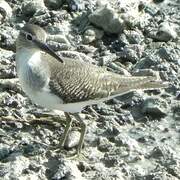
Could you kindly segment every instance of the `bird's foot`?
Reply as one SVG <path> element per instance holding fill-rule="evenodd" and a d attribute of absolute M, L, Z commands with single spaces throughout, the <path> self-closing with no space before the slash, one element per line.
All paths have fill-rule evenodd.
<path fill-rule="evenodd" d="M 54 152 L 55 153 L 60 153 L 64 155 L 65 155 L 66 158 L 72 160 L 85 160 L 88 158 L 85 158 L 89 155 L 87 154 L 83 151 L 82 153 L 81 148 L 80 150 L 78 146 L 77 148 L 65 149 L 61 144 L 57 144 L 59 145 L 49 147 L 49 150 Z"/>
<path fill-rule="evenodd" d="M 85 152 L 81 153 L 83 152 L 79 153 L 77 151 L 73 154 L 70 154 L 65 157 L 69 160 L 72 160 L 85 161 L 87 160 L 87 154 L 83 153 Z"/>
<path fill-rule="evenodd" d="M 58 145 L 56 146 L 52 146 L 48 149 L 51 151 L 53 151 L 53 153 L 60 153 L 64 155 L 65 155 L 66 158 L 70 160 L 85 160 L 86 158 L 85 154 L 75 149 L 77 148 L 71 148 L 73 149 L 69 150 L 64 149 L 64 147 Z"/>

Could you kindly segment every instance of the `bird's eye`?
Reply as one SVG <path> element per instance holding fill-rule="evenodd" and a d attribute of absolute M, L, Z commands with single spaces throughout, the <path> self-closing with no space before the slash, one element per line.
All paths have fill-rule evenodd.
<path fill-rule="evenodd" d="M 34 40 L 33 39 L 32 35 L 30 34 L 26 34 L 26 39 L 30 41 Z"/>

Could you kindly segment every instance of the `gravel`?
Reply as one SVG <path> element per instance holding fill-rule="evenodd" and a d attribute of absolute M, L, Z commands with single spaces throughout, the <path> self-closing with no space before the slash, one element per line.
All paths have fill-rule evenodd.
<path fill-rule="evenodd" d="M 119 180 L 140 179 L 176 180 L 180 179 L 180 158 L 179 148 L 180 112 L 179 108 L 180 80 L 179 72 L 180 66 L 180 38 L 180 23 L 179 0 L 170 1 L 166 0 L 128 0 L 124 1 L 120 0 L 107 1 L 101 0 L 42 0 L 38 1 L 32 0 L 13 1 L 9 0 L 0 0 L 0 123 L 0 179 L 9 180 L 22 180 L 26 179 L 41 180 L 58 180 L 62 179 L 71 180 Z M 32 103 L 22 90 L 17 77 L 15 63 L 15 41 L 21 28 L 26 22 L 34 23 L 41 26 L 49 33 L 47 42 L 51 48 L 66 59 L 70 58 L 95 64 L 119 74 L 140 76 L 153 75 L 169 83 L 169 87 L 161 90 L 134 91 L 101 104 L 88 107 L 80 114 L 87 125 L 87 131 L 82 152 L 79 157 L 70 157 L 75 152 L 80 134 L 78 122 L 73 122 L 72 129 L 65 144 L 65 150 L 55 151 L 51 148 L 59 144 L 65 125 L 65 118 L 62 112 L 58 117 L 54 111 L 50 111 Z"/>

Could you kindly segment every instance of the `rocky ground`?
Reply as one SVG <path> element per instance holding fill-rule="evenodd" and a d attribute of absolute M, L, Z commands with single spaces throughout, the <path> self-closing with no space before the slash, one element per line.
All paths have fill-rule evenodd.
<path fill-rule="evenodd" d="M 83 179 L 92 180 L 176 180 L 180 179 L 180 112 L 179 108 L 180 90 L 179 76 L 180 60 L 180 0 L 146 0 L 142 1 L 138 0 L 41 0 L 0 0 L 0 130 L 0 179 L 7 180 L 44 180 L 48 179 L 59 180 L 79 180 Z M 42 108 L 32 103 L 22 91 L 17 78 L 15 63 L 15 41 L 19 31 L 26 22 L 34 23 L 44 28 L 48 33 L 48 43 L 56 52 L 61 54 L 64 58 L 68 57 L 93 63 L 120 74 L 129 75 L 154 75 L 165 81 L 169 81 L 169 87 L 165 89 L 132 92 L 102 104 L 95 105 L 84 110 L 81 115 L 88 126 L 83 152 L 80 157 L 69 158 L 69 155 L 75 151 L 79 135 L 79 124 L 75 121 L 64 151 L 58 152 L 50 149 L 50 147 L 57 145 L 64 130 L 65 124 L 65 115 L 58 117 L 55 113 Z"/>

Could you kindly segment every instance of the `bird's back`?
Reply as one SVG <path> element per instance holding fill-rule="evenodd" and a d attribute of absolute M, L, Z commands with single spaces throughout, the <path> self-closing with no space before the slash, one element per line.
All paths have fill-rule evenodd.
<path fill-rule="evenodd" d="M 135 89 L 139 89 L 160 88 L 165 86 L 160 82 L 155 82 L 155 77 L 126 76 L 107 71 L 106 69 L 88 63 L 77 61 L 78 60 L 69 59 L 61 63 L 56 60 L 51 58 L 48 62 L 49 66 L 54 71 L 51 71 L 51 75 L 49 85 L 52 91 L 63 99 L 64 103 L 72 103 L 84 101 L 104 99 L 108 99 L 119 95 Z"/>

